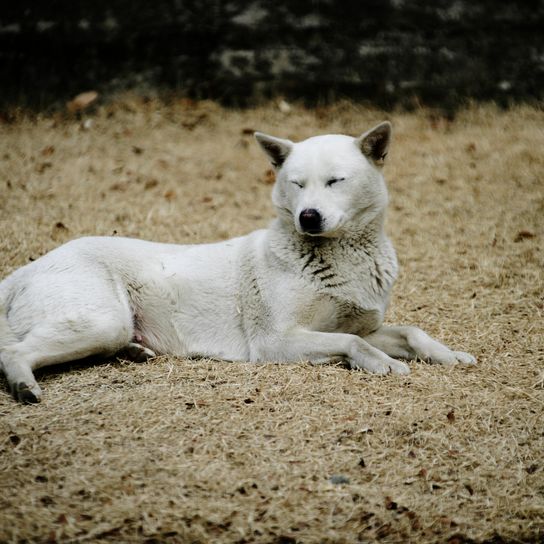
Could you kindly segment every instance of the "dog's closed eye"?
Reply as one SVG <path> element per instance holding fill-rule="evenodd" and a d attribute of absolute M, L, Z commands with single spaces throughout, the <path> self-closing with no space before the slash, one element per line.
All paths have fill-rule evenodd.
<path fill-rule="evenodd" d="M 344 181 L 346 179 L 342 177 L 343 178 L 334 178 L 330 179 L 326 182 L 326 186 L 329 187 L 333 185 L 338 182 Z"/>
<path fill-rule="evenodd" d="M 304 184 L 301 182 L 297 180 L 291 180 L 291 183 L 295 185 L 300 188 L 304 188 Z"/>

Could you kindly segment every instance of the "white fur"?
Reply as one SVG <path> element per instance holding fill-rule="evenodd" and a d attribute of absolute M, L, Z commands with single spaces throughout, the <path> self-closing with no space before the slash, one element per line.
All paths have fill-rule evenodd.
<path fill-rule="evenodd" d="M 18 270 L 0 283 L 0 362 L 17 399 L 34 403 L 42 395 L 31 370 L 96 354 L 110 355 L 124 349 L 133 357 L 141 360 L 156 354 L 211 357 L 235 361 L 309 361 L 320 363 L 343 358 L 353 368 L 378 373 L 409 373 L 408 365 L 394 358 L 421 358 L 434 363 L 476 362 L 470 354 L 452 351 L 415 327 L 383 327 L 382 322 L 397 269 L 396 255 L 382 228 L 388 196 L 380 168 L 389 143 L 390 125 L 384 122 L 356 139 L 339 135 L 320 136 L 296 143 L 257 133 L 256 137 L 278 170 L 272 198 L 279 215 L 268 229 L 219 243 L 202 245 L 170 245 L 117 237 L 92 237 L 73 240 Z M 309 234 L 301 224 L 301 211 L 314 210 L 321 218 L 319 234 Z"/>

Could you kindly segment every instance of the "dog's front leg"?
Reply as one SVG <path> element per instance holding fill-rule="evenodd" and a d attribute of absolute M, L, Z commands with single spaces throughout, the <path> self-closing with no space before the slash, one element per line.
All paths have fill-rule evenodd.
<path fill-rule="evenodd" d="M 373 373 L 384 374 L 391 372 L 398 374 L 406 374 L 410 372 L 407 365 L 390 357 L 358 336 L 349 334 L 320 332 L 303 329 L 297 329 L 288 333 L 276 343 L 274 348 L 264 350 L 261 359 L 288 361 L 304 360 L 316 363 L 323 363 L 333 360 L 343 359 L 347 361 L 352 369 L 366 370 Z"/>
<path fill-rule="evenodd" d="M 439 342 L 435 340 L 422 330 L 417 327 L 409 326 L 383 326 L 376 331 L 364 337 L 369 344 L 393 357 L 397 357 L 407 359 L 412 359 L 419 358 L 430 363 L 447 364 L 451 364 L 459 362 L 466 364 L 476 364 L 476 359 L 471 354 L 460 351 L 454 351 Z"/>

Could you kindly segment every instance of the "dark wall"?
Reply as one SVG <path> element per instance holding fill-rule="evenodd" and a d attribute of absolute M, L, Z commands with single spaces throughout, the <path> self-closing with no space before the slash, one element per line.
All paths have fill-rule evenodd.
<path fill-rule="evenodd" d="M 493 0 L 349 0 L 277 1 L 163 0 L 23 1 L 0 1 L 0 101 L 3 105 L 17 103 L 45 106 L 57 103 L 78 92 L 91 89 L 104 92 L 129 87 L 171 89 L 195 97 L 213 97 L 229 103 L 242 104 L 277 94 L 309 101 L 350 97 L 384 106 L 412 103 L 415 98 L 425 104 L 453 107 L 468 97 L 501 101 L 542 100 L 544 84 L 544 0 L 509 2 Z"/>

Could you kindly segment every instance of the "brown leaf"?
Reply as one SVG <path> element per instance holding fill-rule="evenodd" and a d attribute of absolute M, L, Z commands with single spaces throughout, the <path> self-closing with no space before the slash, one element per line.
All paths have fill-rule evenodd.
<path fill-rule="evenodd" d="M 133 145 L 132 148 L 133 153 L 138 155 L 143 154 L 144 150 L 142 147 L 137 146 Z"/>
<path fill-rule="evenodd" d="M 144 185 L 144 188 L 147 190 L 151 189 L 155 187 L 159 184 L 158 180 L 153 178 L 154 179 L 147 180 Z"/>
<path fill-rule="evenodd" d="M 241 130 L 241 131 L 243 135 L 253 135 L 255 131 L 255 130 L 251 128 L 246 127 Z"/>
<path fill-rule="evenodd" d="M 266 184 L 272 185 L 275 181 L 275 173 L 272 169 L 268 169 L 265 173 L 262 181 Z"/>
<path fill-rule="evenodd" d="M 168 190 L 164 193 L 164 197 L 168 200 L 172 200 L 175 198 L 176 194 L 174 190 Z"/>
<path fill-rule="evenodd" d="M 387 496 L 386 498 L 385 496 L 385 508 L 388 510 L 397 510 L 398 508 L 398 504 L 394 501 L 390 498 L 392 497 Z"/>
<path fill-rule="evenodd" d="M 526 230 L 522 230 L 520 231 L 519 231 L 514 239 L 515 244 L 516 243 L 523 241 L 521 240 L 533 238 L 537 235 L 536 234 L 530 231 Z"/>
<path fill-rule="evenodd" d="M 454 409 L 451 409 L 447 414 L 447 416 L 446 416 L 449 422 L 452 423 L 455 421 L 455 416 Z"/>
<path fill-rule="evenodd" d="M 89 107 L 98 97 L 98 93 L 95 91 L 87 91 L 89 92 L 80 93 L 65 105 L 70 113 L 74 113 L 82 111 Z"/>
<path fill-rule="evenodd" d="M 51 156 L 55 151 L 55 147 L 52 145 L 51 145 L 44 147 L 40 152 L 42 156 L 46 157 Z"/>
<path fill-rule="evenodd" d="M 66 524 L 68 520 L 66 514 L 62 513 L 64 514 L 61 514 L 57 517 L 56 522 L 62 524 Z"/>
<path fill-rule="evenodd" d="M 53 166 L 52 162 L 48 161 L 46 161 L 36 166 L 36 170 L 38 173 L 42 173 L 47 169 L 52 167 Z"/>
<path fill-rule="evenodd" d="M 56 229 L 63 230 L 69 230 L 61 221 L 57 221 L 54 226 Z"/>

